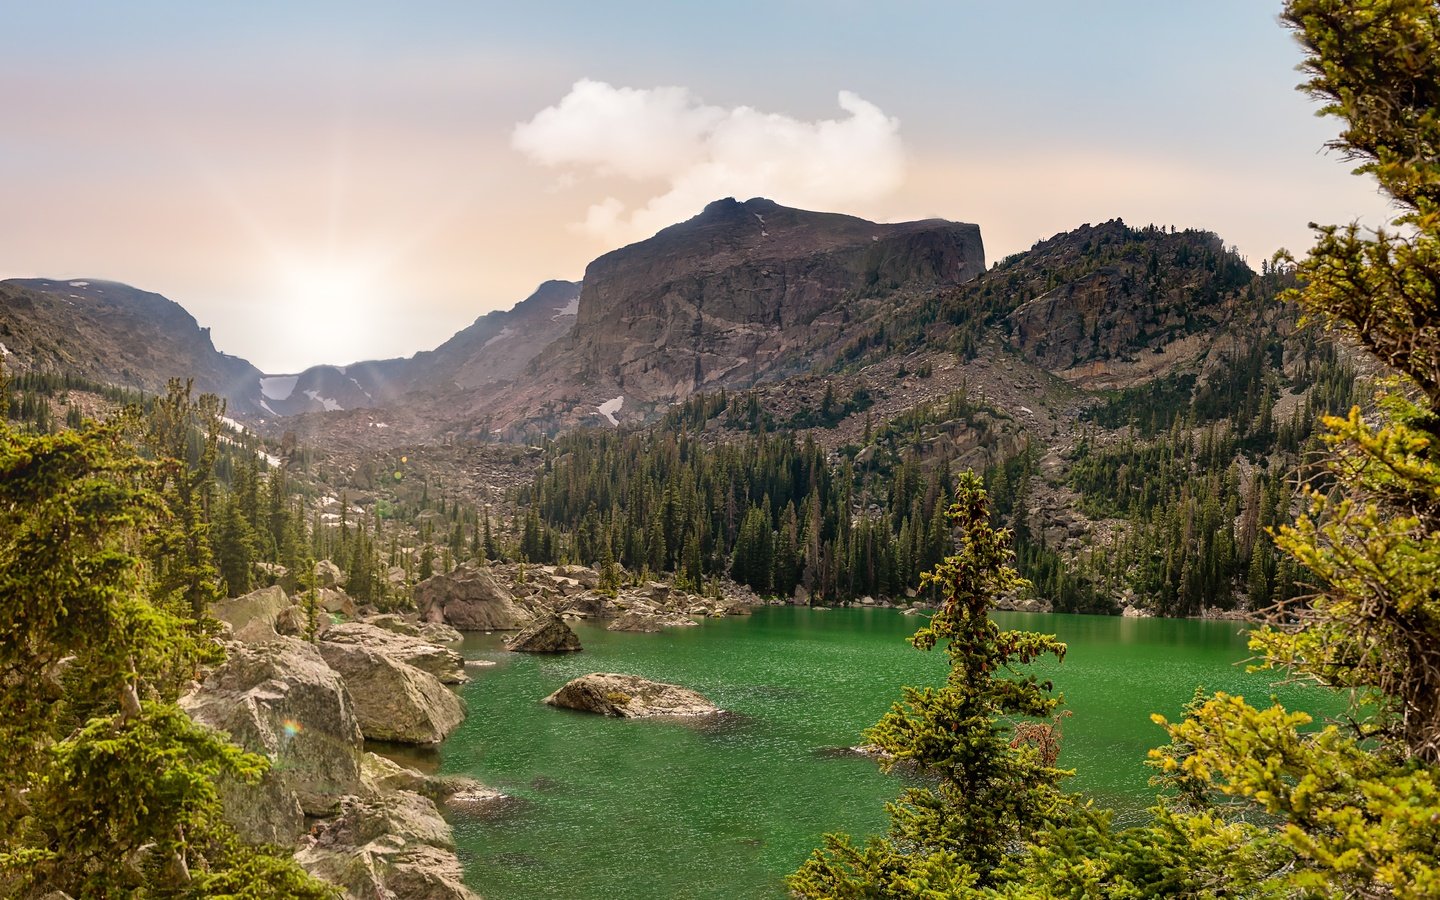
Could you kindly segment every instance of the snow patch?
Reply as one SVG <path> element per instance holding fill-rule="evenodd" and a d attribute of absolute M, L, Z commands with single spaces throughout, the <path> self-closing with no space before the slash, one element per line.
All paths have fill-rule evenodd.
<path fill-rule="evenodd" d="M 1033 411 L 1029 408 L 1024 406 L 1020 406 L 1019 408 L 1022 412 L 1033 415 Z"/>
<path fill-rule="evenodd" d="M 265 398 L 280 401 L 288 399 L 293 392 L 298 381 L 299 375 L 281 375 L 279 376 L 263 376 L 260 380 L 260 387 L 262 394 Z"/>
<path fill-rule="evenodd" d="M 502 340 L 513 336 L 515 333 L 513 329 L 507 326 L 503 328 L 500 332 L 489 339 L 482 345 L 482 349 Z"/>
<path fill-rule="evenodd" d="M 85 281 L 72 281 L 67 284 L 71 287 L 81 288 L 89 286 L 89 282 Z"/>
<path fill-rule="evenodd" d="M 259 400 L 259 405 L 268 412 L 272 415 L 278 415 L 265 401 L 264 399 Z"/>
<path fill-rule="evenodd" d="M 242 433 L 247 431 L 244 425 L 234 419 L 227 416 L 220 416 L 220 421 L 231 430 Z"/>
<path fill-rule="evenodd" d="M 374 397 L 366 390 L 363 387 L 354 377 L 350 377 L 349 379 L 354 386 L 369 400 L 373 402 Z"/>
<path fill-rule="evenodd" d="M 2 343 L 0 343 L 0 358 L 10 357 L 13 353 Z"/>
<path fill-rule="evenodd" d="M 302 392 L 313 401 L 321 403 L 324 411 L 343 411 L 343 407 L 336 401 L 332 399 L 319 396 L 318 390 L 306 390 Z"/>
<path fill-rule="evenodd" d="M 389 427 L 388 423 L 382 422 L 370 422 L 368 427 L 379 428 L 387 428 Z"/>
<path fill-rule="evenodd" d="M 279 458 L 268 453 L 262 450 L 257 450 L 257 456 L 268 464 L 271 468 L 281 468 L 282 462 Z"/>
<path fill-rule="evenodd" d="M 556 308 L 556 313 L 552 316 L 552 320 L 557 320 L 562 317 L 578 315 L 579 303 L 578 293 L 577 296 L 569 301 L 565 306 Z"/>
<path fill-rule="evenodd" d="M 618 420 L 614 414 L 618 412 L 622 409 L 624 401 L 623 395 L 604 402 L 597 407 L 597 411 L 606 418 L 607 418 L 612 425 L 618 425 Z"/>

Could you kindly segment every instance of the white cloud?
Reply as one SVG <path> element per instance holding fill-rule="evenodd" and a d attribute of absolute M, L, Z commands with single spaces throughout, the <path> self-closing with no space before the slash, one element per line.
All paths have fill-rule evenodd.
<path fill-rule="evenodd" d="M 658 184 L 657 193 L 633 210 L 613 196 L 592 204 L 578 229 L 609 240 L 635 240 L 698 213 L 706 203 L 727 196 L 765 196 L 787 205 L 822 210 L 838 210 L 888 195 L 903 183 L 905 163 L 898 121 L 852 92 L 840 91 L 837 99 L 845 118 L 807 121 L 741 106 L 728 109 L 704 104 L 683 87 L 633 89 L 582 79 L 557 103 L 514 127 L 512 145 L 538 163 L 567 170 L 562 179 L 584 174 Z"/>

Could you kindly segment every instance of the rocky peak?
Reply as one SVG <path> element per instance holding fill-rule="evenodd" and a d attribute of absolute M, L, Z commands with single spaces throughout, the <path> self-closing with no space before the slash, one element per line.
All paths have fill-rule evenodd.
<path fill-rule="evenodd" d="M 965 283 L 985 270 L 979 226 L 939 220 L 884 225 L 845 215 L 792 209 L 760 197 L 743 202 L 727 198 L 708 204 L 699 215 L 595 259 L 585 272 L 574 331 L 534 359 L 526 378 L 485 404 L 486 424 L 508 426 L 545 419 L 552 425 L 597 424 L 635 417 L 704 389 L 751 384 L 805 368 L 814 355 L 837 344 L 847 329 L 884 306 L 887 297 L 900 290 L 925 290 Z"/>

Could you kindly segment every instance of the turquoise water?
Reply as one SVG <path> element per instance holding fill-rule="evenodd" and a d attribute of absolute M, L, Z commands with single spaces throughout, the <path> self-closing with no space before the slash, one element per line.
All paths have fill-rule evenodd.
<path fill-rule="evenodd" d="M 904 640 L 922 620 L 889 610 L 772 608 L 658 635 L 614 633 L 582 624 L 575 627 L 586 650 L 558 657 L 508 653 L 500 647 L 501 635 L 469 637 L 463 654 L 498 661 L 463 689 L 470 716 L 439 752 L 440 771 L 473 776 L 514 796 L 517 802 L 488 819 L 454 822 L 468 883 L 485 898 L 783 898 L 782 880 L 830 830 L 862 835 L 885 828 L 884 802 L 895 797 L 903 783 L 863 758 L 833 752 L 859 742 L 859 733 L 886 710 L 904 684 L 936 683 L 943 678 L 944 655 L 914 651 Z M 1071 646 L 1064 665 L 1049 667 L 1074 716 L 1066 721 L 1061 765 L 1079 771 L 1069 786 L 1136 814 L 1153 800 L 1144 753 L 1165 739 L 1148 714 L 1176 715 L 1199 683 L 1265 703 L 1274 692 L 1267 677 L 1244 673 L 1245 641 L 1236 623 L 1053 615 L 1000 614 L 1002 626 L 1056 633 Z M 551 708 L 539 701 L 568 680 L 594 670 L 630 673 L 695 688 L 732 713 L 718 721 L 618 720 Z M 1286 704 L 1305 709 L 1316 692 L 1291 687 L 1278 691 Z"/>

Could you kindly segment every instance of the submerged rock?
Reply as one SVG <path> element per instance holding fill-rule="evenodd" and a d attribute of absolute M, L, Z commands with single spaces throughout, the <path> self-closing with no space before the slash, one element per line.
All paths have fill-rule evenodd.
<path fill-rule="evenodd" d="M 530 617 L 515 604 L 513 596 L 485 568 L 463 566 L 451 573 L 433 576 L 415 587 L 414 597 L 423 621 L 446 624 L 462 631 L 518 630 Z"/>
<path fill-rule="evenodd" d="M 549 705 L 617 717 L 636 718 L 654 716 L 700 716 L 723 712 L 698 692 L 676 685 L 653 681 L 632 675 L 612 673 L 592 673 L 572 680 L 543 700 Z"/>
<path fill-rule="evenodd" d="M 227 818 L 247 840 L 291 844 L 303 831 L 303 813 L 322 815 L 335 811 L 339 796 L 360 790 L 361 730 L 346 686 L 311 644 L 291 637 L 256 645 L 231 644 L 227 660 L 208 675 L 202 685 L 179 701 L 182 708 L 196 721 L 226 733 L 239 745 L 268 757 L 274 764 L 257 786 L 225 782 L 220 786 Z"/>
<path fill-rule="evenodd" d="M 464 720 L 463 702 L 434 676 L 371 647 L 322 640 L 317 647 L 326 663 L 343 677 L 352 699 L 361 730 L 367 739 L 416 744 L 432 744 L 440 742 Z"/>
<path fill-rule="evenodd" d="M 538 615 L 519 633 L 506 641 L 507 650 L 521 652 L 552 653 L 578 651 L 582 649 L 578 638 L 561 617 L 553 613 Z"/>

